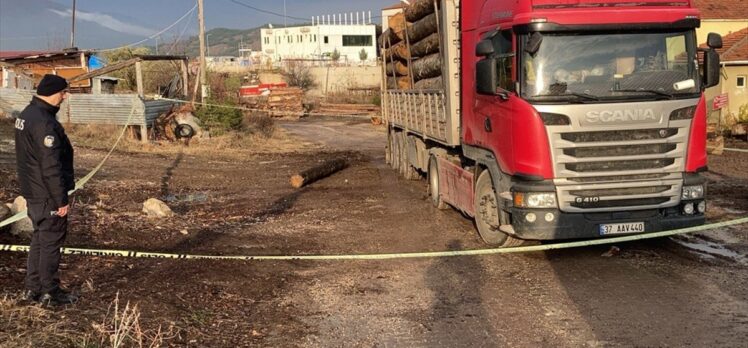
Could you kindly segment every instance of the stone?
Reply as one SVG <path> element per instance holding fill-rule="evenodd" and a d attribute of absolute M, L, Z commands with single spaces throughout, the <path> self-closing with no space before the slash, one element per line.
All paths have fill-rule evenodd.
<path fill-rule="evenodd" d="M 13 235 L 28 239 L 30 239 L 34 229 L 33 224 L 30 218 L 27 216 L 22 219 L 16 222 L 11 225 L 10 233 Z M 12 216 L 22 211 L 27 211 L 27 203 L 24 197 L 18 196 L 14 201 L 10 208 Z"/>
<path fill-rule="evenodd" d="M 154 198 L 150 198 L 143 203 L 143 212 L 147 214 L 148 217 L 153 217 L 157 218 L 170 217 L 174 215 L 171 209 L 163 202 L 159 200 Z"/>

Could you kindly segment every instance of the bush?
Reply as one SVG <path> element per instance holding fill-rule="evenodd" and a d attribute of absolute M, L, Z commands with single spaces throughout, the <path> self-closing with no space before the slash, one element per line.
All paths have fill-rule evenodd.
<path fill-rule="evenodd" d="M 265 138 L 271 138 L 274 133 L 275 129 L 275 125 L 274 121 L 271 117 L 264 113 L 250 113 L 248 112 L 244 119 L 244 129 L 251 133 L 260 135 Z"/>
<path fill-rule="evenodd" d="M 228 131 L 237 130 L 241 130 L 242 128 L 243 114 L 241 110 L 232 108 L 235 104 L 227 101 L 223 103 L 212 99 L 208 99 L 207 103 L 212 105 L 201 106 L 194 112 L 195 116 L 201 121 L 203 126 L 211 131 L 212 135 L 220 135 Z M 228 107 L 216 106 L 213 104 L 220 104 L 225 105 Z"/>
<path fill-rule="evenodd" d="M 298 62 L 289 62 L 282 73 L 284 79 L 288 84 L 290 86 L 294 87 L 298 87 L 304 90 L 307 90 L 315 86 L 316 84 L 312 75 L 308 67 L 302 63 Z"/>

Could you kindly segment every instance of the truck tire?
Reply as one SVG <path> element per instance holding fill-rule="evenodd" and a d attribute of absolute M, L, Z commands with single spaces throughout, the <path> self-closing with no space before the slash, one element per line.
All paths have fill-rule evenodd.
<path fill-rule="evenodd" d="M 400 160 L 400 146 L 398 134 L 393 128 L 390 133 L 391 143 L 391 159 L 390 166 L 395 170 L 399 172 Z"/>
<path fill-rule="evenodd" d="M 479 176 L 476 183 L 474 199 L 475 217 L 475 223 L 479 234 L 485 243 L 500 247 L 509 247 L 522 245 L 524 241 L 513 237 L 503 232 L 499 229 L 500 225 L 508 222 L 502 221 L 502 214 L 499 208 L 500 204 L 499 199 L 494 188 L 490 172 L 485 169 Z"/>
<path fill-rule="evenodd" d="M 402 131 L 399 138 L 400 148 L 400 172 L 403 178 L 407 180 L 417 180 L 421 177 L 413 166 L 412 166 L 408 156 L 407 135 Z"/>
<path fill-rule="evenodd" d="M 440 195 L 440 186 L 438 162 L 436 156 L 432 155 L 429 161 L 428 172 L 429 192 L 431 199 L 433 205 L 438 209 L 443 210 L 448 208 L 447 204 L 443 201 Z"/>

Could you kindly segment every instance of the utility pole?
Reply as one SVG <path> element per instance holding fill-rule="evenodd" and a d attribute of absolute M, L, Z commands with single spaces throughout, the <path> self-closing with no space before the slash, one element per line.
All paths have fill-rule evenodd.
<path fill-rule="evenodd" d="M 200 55 L 200 73 L 201 95 L 201 99 L 202 103 L 205 103 L 207 98 L 209 95 L 209 87 L 207 84 L 207 67 L 205 55 L 206 43 L 204 16 L 203 0 L 198 0 L 199 31 Z"/>
<path fill-rule="evenodd" d="M 286 7 L 286 0 L 284 0 L 283 3 L 283 10 L 284 24 L 284 28 L 287 27 Z"/>
<path fill-rule="evenodd" d="M 76 5 L 76 0 L 73 0 L 72 13 L 72 26 L 71 35 L 70 48 L 75 47 L 75 25 Z"/>

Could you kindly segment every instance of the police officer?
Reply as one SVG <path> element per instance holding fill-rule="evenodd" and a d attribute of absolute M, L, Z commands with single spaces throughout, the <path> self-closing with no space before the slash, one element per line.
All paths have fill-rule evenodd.
<path fill-rule="evenodd" d="M 22 195 L 27 199 L 28 212 L 34 227 L 28 259 L 24 298 L 28 300 L 54 305 L 74 303 L 78 298 L 61 288 L 58 271 L 60 260 L 60 249 L 66 237 L 70 201 L 67 192 L 74 188 L 73 150 L 62 126 L 56 119 L 56 115 L 62 102 L 66 99 L 68 84 L 65 79 L 55 75 L 46 74 L 39 83 L 36 95 L 15 121 L 15 138 L 18 176 Z"/>

